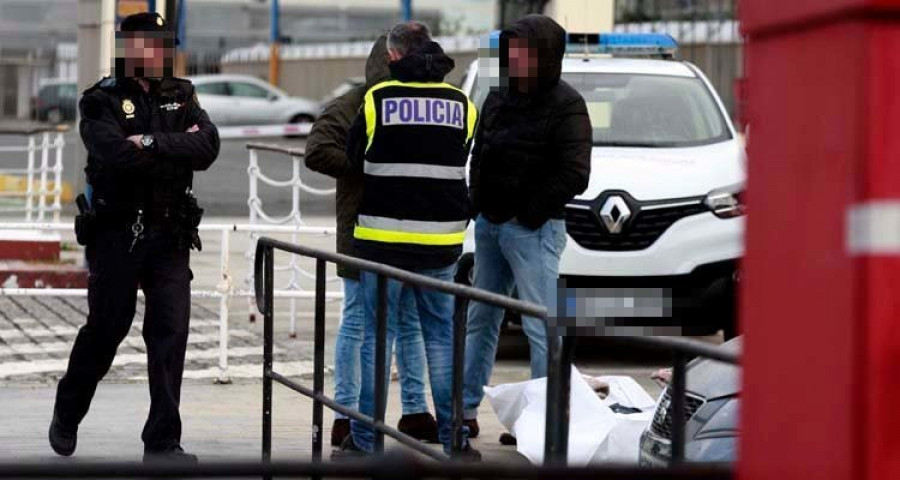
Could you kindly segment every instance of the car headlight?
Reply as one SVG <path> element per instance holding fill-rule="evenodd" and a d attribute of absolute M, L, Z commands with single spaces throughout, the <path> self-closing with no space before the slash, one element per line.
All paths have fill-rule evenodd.
<path fill-rule="evenodd" d="M 746 209 L 744 201 L 744 184 L 736 185 L 715 190 L 709 193 L 704 200 L 704 204 L 709 208 L 711 212 L 720 218 L 731 218 L 740 216 L 746 214 Z"/>

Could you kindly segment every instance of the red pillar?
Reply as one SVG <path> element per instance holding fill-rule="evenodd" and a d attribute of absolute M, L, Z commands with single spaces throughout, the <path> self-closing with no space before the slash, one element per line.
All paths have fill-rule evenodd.
<path fill-rule="evenodd" d="M 741 480 L 784 479 L 824 480 L 900 479 L 900 0 L 742 0 L 743 31 L 748 37 L 747 65 L 749 113 L 748 233 L 742 306 L 742 326 L 746 334 L 741 447 L 739 470 Z"/>

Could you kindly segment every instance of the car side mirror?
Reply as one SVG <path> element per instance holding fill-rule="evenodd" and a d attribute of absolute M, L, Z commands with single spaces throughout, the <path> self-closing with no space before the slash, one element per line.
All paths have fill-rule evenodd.
<path fill-rule="evenodd" d="M 273 102 L 279 99 L 278 95 L 274 94 L 269 94 L 267 98 L 270 102 Z"/>

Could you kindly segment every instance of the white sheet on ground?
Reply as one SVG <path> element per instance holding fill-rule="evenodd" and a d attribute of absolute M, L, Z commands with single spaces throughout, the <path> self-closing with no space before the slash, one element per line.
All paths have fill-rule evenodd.
<path fill-rule="evenodd" d="M 637 462 L 640 434 L 651 419 L 655 402 L 631 377 L 613 376 L 599 377 L 610 384 L 610 395 L 602 401 L 590 387 L 574 366 L 572 370 L 568 461 L 570 465 L 583 465 L 594 462 L 614 461 L 619 462 Z M 501 423 L 516 437 L 518 451 L 534 464 L 543 464 L 545 427 L 546 379 L 539 379 L 524 382 L 485 387 L 486 394 Z M 642 413 L 628 414 L 615 414 L 608 406 L 615 404 L 641 409 Z"/>

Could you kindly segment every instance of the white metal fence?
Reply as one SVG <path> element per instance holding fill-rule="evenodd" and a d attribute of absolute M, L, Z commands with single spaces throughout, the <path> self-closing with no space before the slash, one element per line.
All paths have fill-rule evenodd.
<path fill-rule="evenodd" d="M 212 289 L 192 289 L 191 295 L 195 298 L 204 298 L 219 299 L 219 370 L 218 381 L 224 383 L 229 382 L 228 369 L 228 352 L 230 301 L 232 297 L 245 297 L 249 303 L 253 301 L 254 293 L 252 283 L 246 288 L 236 288 L 230 262 L 230 254 L 231 237 L 234 232 L 241 232 L 255 236 L 259 234 L 290 234 L 295 242 L 298 235 L 335 235 L 335 229 L 330 227 L 320 227 L 276 225 L 226 224 L 201 224 L 198 229 L 202 232 L 217 232 L 220 237 L 220 254 L 219 283 Z M 0 288 L 0 296 L 48 296 L 87 297 L 87 289 L 65 288 Z M 69 223 L 3 223 L 1 228 L 11 230 L 72 231 L 73 225 Z M 275 297 L 290 298 L 293 304 L 298 299 L 314 299 L 314 291 L 300 288 L 298 284 L 292 284 L 275 291 Z M 329 292 L 325 298 L 334 299 L 342 298 L 342 292 Z M 293 268 L 299 269 L 292 260 Z M 292 316 L 296 315 L 296 311 L 292 310 Z"/>
<path fill-rule="evenodd" d="M 15 138 L 24 138 L 25 145 L 0 146 L 0 175 L 9 176 L 2 181 L 22 179 L 25 188 L 0 189 L 0 199 L 4 200 L 0 206 L 0 214 L 7 215 L 21 214 L 26 222 L 36 221 L 43 222 L 49 219 L 57 223 L 60 217 L 63 188 L 62 176 L 63 172 L 63 151 L 65 144 L 66 127 L 42 127 L 32 129 L 0 130 L 0 136 L 11 136 Z"/>
<path fill-rule="evenodd" d="M 248 171 L 249 185 L 248 206 L 250 211 L 249 216 L 250 226 L 290 226 L 294 228 L 306 228 L 301 211 L 301 192 L 319 196 L 334 196 L 335 189 L 318 189 L 305 184 L 300 175 L 302 158 L 305 153 L 302 149 L 292 148 L 269 144 L 255 143 L 248 143 L 249 159 Z M 259 186 L 260 182 L 273 187 L 290 189 L 292 199 L 290 212 L 284 216 L 278 217 L 267 214 L 263 207 L 263 202 L 259 195 Z M 259 155 L 261 151 L 278 153 L 289 157 L 292 164 L 292 174 L 290 178 L 283 180 L 274 179 L 264 174 L 260 168 Z M 289 275 L 288 283 L 281 291 L 303 291 L 299 282 L 303 279 L 314 280 L 314 274 L 302 268 L 296 255 L 292 255 L 288 265 L 276 266 L 276 271 L 287 271 Z M 290 313 L 289 336 L 296 337 L 297 302 L 295 297 L 290 298 Z M 251 265 L 255 256 L 255 240 L 245 254 Z M 250 289 L 253 284 L 253 272 L 251 268 L 245 281 L 245 286 Z M 248 301 L 248 308 L 252 319 L 257 314 L 254 301 Z M 336 299 L 343 298 L 343 291 L 332 291 L 328 296 Z M 327 281 L 331 283 L 338 281 L 338 277 L 330 277 Z M 296 233 L 292 233 L 291 242 L 297 243 Z M 255 231 L 250 234 L 255 239 Z"/>
<path fill-rule="evenodd" d="M 228 382 L 228 352 L 230 300 L 235 297 L 245 297 L 251 315 L 255 315 L 252 268 L 247 269 L 249 273 L 242 289 L 236 286 L 230 262 L 232 234 L 239 231 L 254 240 L 261 234 L 288 234 L 294 243 L 303 235 L 335 235 L 335 228 L 307 226 L 304 222 L 300 207 L 301 192 L 329 197 L 335 193 L 333 189 L 316 189 L 305 184 L 300 176 L 303 151 L 274 145 L 262 144 L 248 144 L 249 156 L 248 174 L 249 184 L 248 206 L 249 210 L 249 224 L 220 224 L 202 223 L 199 227 L 200 232 L 216 232 L 220 235 L 219 264 L 219 281 L 213 289 L 192 289 L 192 297 L 219 299 L 219 382 Z M 73 224 L 59 222 L 61 187 L 63 131 L 42 130 L 30 135 L 28 148 L 7 147 L 0 152 L 28 152 L 28 165 L 26 169 L 2 169 L 0 173 L 20 173 L 25 175 L 31 187 L 22 195 L 26 200 L 23 207 L 25 211 L 24 222 L 0 222 L 1 229 L 55 232 L 72 232 Z M 302 287 L 302 279 L 313 279 L 313 274 L 301 267 L 298 257 L 292 256 L 288 264 L 279 266 L 278 270 L 287 273 L 287 284 L 275 291 L 275 296 L 290 299 L 290 335 L 296 336 L 297 299 L 314 299 L 314 291 Z M 263 209 L 263 202 L 259 195 L 259 183 L 291 191 L 291 211 L 282 217 L 272 216 Z M 258 151 L 275 152 L 289 157 L 293 167 L 291 178 L 281 180 L 272 178 L 263 173 L 258 160 Z M 71 288 L 0 288 L 0 296 L 44 296 L 87 297 L 87 289 Z M 250 247 L 244 256 L 252 267 L 255 254 L 255 242 L 251 241 Z M 339 289 L 327 292 L 326 299 L 333 300 L 343 299 L 343 292 Z M 49 193 L 55 198 L 49 206 L 43 199 Z M 54 164 L 49 162 L 50 150 L 56 148 Z M 50 173 L 56 186 L 52 189 L 48 187 Z M 55 131 L 56 139 L 51 142 L 50 137 Z M 40 163 L 37 162 L 37 152 L 41 152 Z M 46 220 L 51 213 L 53 220 Z"/>

